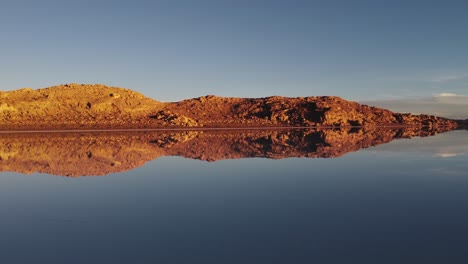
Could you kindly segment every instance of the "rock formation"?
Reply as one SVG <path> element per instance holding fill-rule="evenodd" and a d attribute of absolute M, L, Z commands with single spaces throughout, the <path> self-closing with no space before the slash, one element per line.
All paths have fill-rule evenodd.
<path fill-rule="evenodd" d="M 35 172 L 74 177 L 78 176 L 105 175 L 112 173 L 127 171 L 144 165 L 148 161 L 164 156 L 178 156 L 207 161 L 256 157 L 276 159 L 296 157 L 311 158 L 327 158 L 338 157 L 350 152 L 389 142 L 396 139 L 418 136 L 431 136 L 451 129 L 447 127 L 426 127 L 421 129 L 413 127 L 373 129 L 359 128 L 333 129 L 298 129 L 246 130 L 221 130 L 126 132 L 38 133 L 3 133 L 0 138 L 0 171 L 10 171 L 30 174 Z"/>
<path fill-rule="evenodd" d="M 242 98 L 227 98 L 212 96 L 206 96 L 174 103 L 165 103 L 159 113 L 174 113 L 197 121 L 199 125 L 209 127 L 281 126 L 323 127 L 374 126 L 411 126 L 424 127 L 444 126 L 457 127 L 456 122 L 443 118 L 425 115 L 398 114 L 385 109 L 364 105 L 354 102 L 347 101 L 339 97 L 330 96 L 289 98 L 276 96 L 272 97 L 254 99 Z"/>
<path fill-rule="evenodd" d="M 160 103 L 130 90 L 99 85 L 88 85 L 68 84 L 43 89 L 33 90 L 28 88 L 9 92 L 0 92 L 0 130 L 17 129 L 69 129 L 115 127 L 115 128 L 141 126 L 141 118 L 149 115 L 153 109 L 157 109 Z"/>
<path fill-rule="evenodd" d="M 457 127 L 457 122 L 439 117 L 424 115 L 398 114 L 384 109 L 360 104 L 331 96 L 290 98 L 277 96 L 253 99 L 247 98 L 231 98 L 208 96 L 168 103 L 159 102 L 127 89 L 97 85 L 66 84 L 37 90 L 27 89 L 0 93 L 0 130 L 75 129 L 111 129 L 136 128 L 241 127 L 345 127 L 353 126 L 372 127 L 378 126 Z"/>

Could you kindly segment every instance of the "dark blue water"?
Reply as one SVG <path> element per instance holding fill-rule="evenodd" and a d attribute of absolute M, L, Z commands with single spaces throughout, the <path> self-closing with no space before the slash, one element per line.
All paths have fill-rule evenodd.
<path fill-rule="evenodd" d="M 14 173 L 0 173 L 0 263 L 468 263 L 468 131 L 456 131 L 425 138 L 404 139 L 330 159 L 295 158 L 276 160 L 257 158 L 209 162 L 173 157 L 158 158 L 135 170 L 98 177 L 67 178 L 40 174 L 27 175 Z"/>

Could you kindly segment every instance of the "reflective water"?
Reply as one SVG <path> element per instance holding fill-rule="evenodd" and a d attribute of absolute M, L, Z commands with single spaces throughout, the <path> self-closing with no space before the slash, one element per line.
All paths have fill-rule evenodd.
<path fill-rule="evenodd" d="M 448 132 L 432 130 L 391 129 L 369 130 L 283 130 L 189 131 L 124 133 L 0 134 L 0 245 L 0 263 L 296 263 L 464 263 L 468 258 L 468 143 L 466 130 Z M 104 177 L 86 177 L 99 174 Z"/>

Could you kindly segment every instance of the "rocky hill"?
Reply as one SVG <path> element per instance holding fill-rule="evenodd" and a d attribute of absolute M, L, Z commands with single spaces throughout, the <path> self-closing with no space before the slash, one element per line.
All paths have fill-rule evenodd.
<path fill-rule="evenodd" d="M 206 96 L 177 102 L 164 104 L 162 109 L 151 117 L 164 121 L 166 116 L 173 115 L 195 121 L 194 126 L 217 127 L 273 126 L 300 126 L 307 127 L 311 126 L 326 127 L 371 126 L 416 126 L 420 127 L 447 126 L 456 127 L 457 123 L 451 120 L 434 116 L 424 115 L 399 114 L 383 109 L 348 101 L 338 97 L 331 96 L 290 98 L 278 96 L 252 99 L 248 98 L 228 98 L 213 96 Z"/>
<path fill-rule="evenodd" d="M 88 85 L 68 84 L 43 89 L 33 90 L 28 88 L 7 92 L 0 92 L 0 129 L 67 129 L 140 126 L 140 118 L 147 116 L 162 103 L 157 102 L 131 90 L 100 85 Z"/>
<path fill-rule="evenodd" d="M 165 103 L 159 102 L 127 89 L 97 85 L 68 84 L 36 90 L 26 89 L 0 93 L 0 130 L 74 129 L 161 128 L 213 127 L 280 127 L 287 126 L 304 127 L 315 126 L 319 127 L 376 126 L 400 126 L 433 127 L 441 126 L 456 127 L 458 123 L 448 119 L 425 115 L 398 114 L 384 109 L 360 104 L 332 96 L 288 98 L 276 96 L 264 98 L 229 98 L 213 96 L 207 96 L 176 102 Z"/>
<path fill-rule="evenodd" d="M 85 176 L 95 176 L 126 171 L 142 166 L 148 161 L 164 156 L 178 156 L 206 161 L 212 161 L 256 157 L 275 159 L 296 157 L 311 158 L 327 158 L 338 157 L 350 152 L 389 142 L 396 139 L 418 136 L 430 136 L 450 130 L 448 127 L 430 128 L 401 127 L 401 128 L 368 129 L 360 128 L 332 129 L 316 129 L 224 130 L 125 132 L 39 133 L 3 133 L 0 138 L 0 172 L 10 171 L 29 174 L 37 172 L 70 177 Z"/>

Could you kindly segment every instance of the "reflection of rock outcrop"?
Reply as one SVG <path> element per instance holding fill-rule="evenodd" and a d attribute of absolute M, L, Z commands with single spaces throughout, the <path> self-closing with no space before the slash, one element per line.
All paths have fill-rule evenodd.
<path fill-rule="evenodd" d="M 0 171 L 11 171 L 25 173 L 31 173 L 36 172 L 67 176 L 102 175 L 130 170 L 141 166 L 148 161 L 155 159 L 161 156 L 178 156 L 209 161 L 255 157 L 278 159 L 292 157 L 325 158 L 336 157 L 368 147 L 389 142 L 395 139 L 417 136 L 429 136 L 448 131 L 448 128 L 427 128 L 419 130 L 415 128 L 392 128 L 373 130 L 351 128 L 349 129 L 334 129 L 318 130 L 314 129 L 286 130 L 214 130 L 174 131 L 77 133 L 58 133 L 44 134 L 40 133 L 26 134 L 2 134 L 0 138 Z"/>
<path fill-rule="evenodd" d="M 468 119 L 464 119 L 466 120 L 456 120 L 456 121 L 460 127 L 461 125 L 462 127 L 462 129 L 466 129 L 468 126 Z"/>
<path fill-rule="evenodd" d="M 430 136 L 451 130 L 447 128 L 425 128 L 421 129 L 411 128 L 391 128 L 372 130 L 354 128 L 348 129 L 333 129 L 313 130 L 309 129 L 291 130 L 263 130 L 195 131 L 183 133 L 173 133 L 151 141 L 162 149 L 166 155 L 178 156 L 209 161 L 255 157 L 259 157 L 277 159 L 293 157 L 324 158 L 338 157 L 350 152 L 354 152 L 360 149 L 386 143 L 396 139 L 405 138 Z"/>
<path fill-rule="evenodd" d="M 46 134 L 38 133 L 30 134 L 0 134 L 0 171 L 13 171 L 27 174 L 36 172 L 67 176 L 101 175 L 130 170 L 141 166 L 146 162 L 156 158 L 162 154 L 159 148 L 148 143 L 150 139 L 149 135 L 145 133 L 53 133 Z"/>

